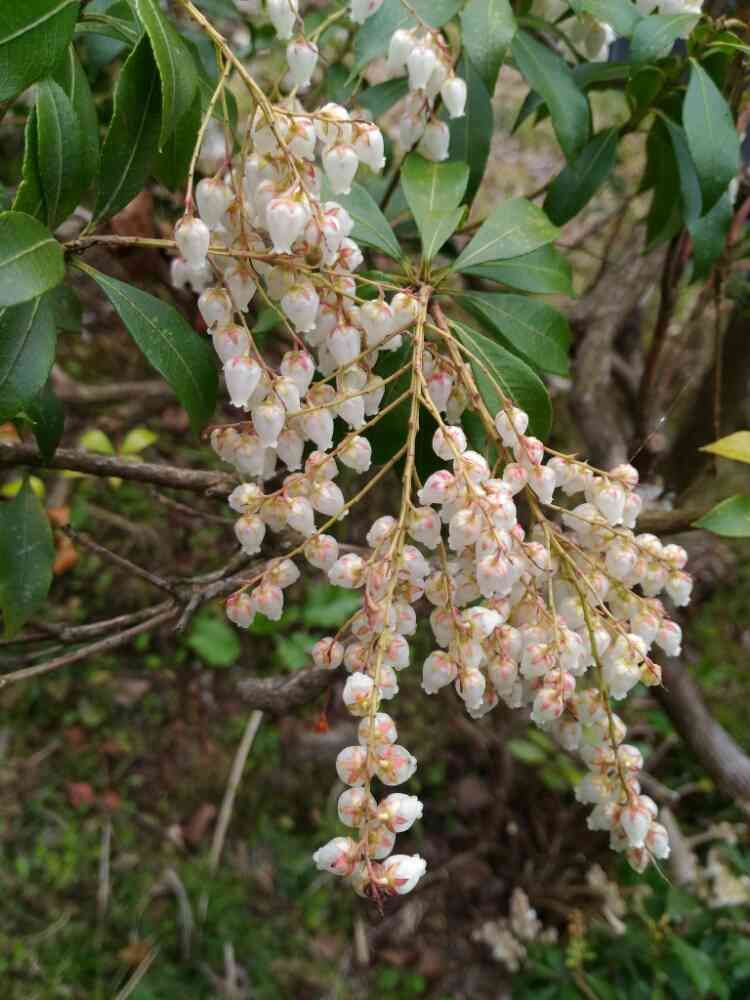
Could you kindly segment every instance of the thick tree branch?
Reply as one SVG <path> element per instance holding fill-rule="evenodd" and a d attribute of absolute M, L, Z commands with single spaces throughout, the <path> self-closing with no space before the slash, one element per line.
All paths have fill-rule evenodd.
<path fill-rule="evenodd" d="M 244 679 L 238 683 L 238 691 L 244 703 L 253 708 L 267 711 L 272 714 L 283 714 L 289 710 L 314 700 L 336 680 L 338 672 L 318 667 L 301 670 L 287 677 L 256 678 L 252 677 Z"/>
<path fill-rule="evenodd" d="M 0 444 L 0 468 L 20 465 L 43 468 L 69 470 L 104 477 L 118 477 L 122 479 L 208 494 L 227 494 L 237 485 L 236 478 L 226 473 L 195 470 L 147 462 L 140 462 L 118 457 L 105 456 L 77 449 L 58 449 L 49 462 L 45 460 L 34 445 L 22 443 L 18 444 Z"/>

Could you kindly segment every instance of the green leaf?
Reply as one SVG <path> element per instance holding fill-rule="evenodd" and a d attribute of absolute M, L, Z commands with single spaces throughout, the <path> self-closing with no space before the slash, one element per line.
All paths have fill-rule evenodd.
<path fill-rule="evenodd" d="M 398 101 L 405 97 L 408 92 L 408 82 L 406 78 L 396 78 L 367 88 L 356 95 L 354 99 L 354 103 L 370 112 L 374 120 L 378 119 Z"/>
<path fill-rule="evenodd" d="M 0 505 L 0 608 L 2 609 L 6 636 L 13 637 L 45 601 L 52 581 L 52 566 L 54 559 L 54 548 L 51 528 L 43 507 L 27 479 L 14 498 Z"/>
<path fill-rule="evenodd" d="M 122 43 L 132 48 L 138 41 L 139 33 L 130 21 L 107 14 L 95 13 L 97 14 L 84 14 L 76 25 L 75 35 L 95 34 Z"/>
<path fill-rule="evenodd" d="M 400 0 L 385 0 L 380 7 L 357 31 L 354 46 L 354 63 L 352 74 L 357 75 L 373 60 L 385 54 L 393 34 L 398 29 L 416 27 L 417 20 Z M 461 5 L 461 0 L 414 0 L 410 5 L 423 20 L 432 27 L 439 28 L 457 13 Z"/>
<path fill-rule="evenodd" d="M 217 667 L 227 667 L 237 662 L 242 648 L 236 630 L 229 625 L 224 618 L 211 609 L 205 609 L 196 615 L 186 639 L 186 644 L 210 666 Z"/>
<path fill-rule="evenodd" d="M 697 521 L 694 526 L 710 531 L 715 534 L 727 537 L 736 537 L 741 538 L 750 537 L 750 496 L 736 495 L 724 500 L 710 510 Z"/>
<path fill-rule="evenodd" d="M 548 754 L 544 749 L 527 740 L 514 738 L 506 741 L 505 745 L 512 756 L 524 763 L 530 765 L 534 765 L 543 763 L 547 760 Z"/>
<path fill-rule="evenodd" d="M 503 261 L 495 261 L 461 269 L 463 273 L 488 280 L 499 282 L 510 287 L 535 293 L 558 293 L 568 295 L 573 295 L 572 270 L 567 258 L 550 244 L 522 256 Z"/>
<path fill-rule="evenodd" d="M 82 148 L 80 164 L 81 178 L 84 190 L 89 188 L 97 174 L 100 156 L 99 129 L 97 111 L 88 79 L 74 47 L 69 45 L 67 52 L 54 76 L 55 80 L 60 84 L 70 100 L 77 118 L 82 138 Z"/>
<path fill-rule="evenodd" d="M 463 209 L 458 207 L 464 195 L 468 181 L 469 169 L 465 163 L 437 163 L 426 160 L 420 154 L 412 153 L 407 156 L 401 168 L 401 181 L 405 196 L 420 233 L 424 259 L 430 261 L 456 229 L 463 215 Z"/>
<path fill-rule="evenodd" d="M 98 222 L 115 214 L 132 200 L 144 187 L 157 153 L 160 122 L 160 98 L 159 77 L 148 40 L 144 36 L 128 57 L 118 77 L 114 95 L 114 110 L 102 150 L 99 188 L 93 221 Z"/>
<path fill-rule="evenodd" d="M 12 207 L 14 211 L 22 212 L 43 222 L 46 217 L 46 212 L 39 170 L 36 108 L 32 107 L 27 119 L 24 136 L 24 153 L 21 180 Z"/>
<path fill-rule="evenodd" d="M 409 415 L 409 399 L 407 398 L 397 406 L 385 413 L 379 421 L 364 434 L 371 443 L 373 465 L 383 465 L 402 447 L 404 431 Z M 407 363 L 412 356 L 412 343 L 404 343 L 399 350 L 381 354 L 375 371 L 376 375 L 385 378 L 393 374 Z M 410 383 L 409 372 L 405 373 L 387 384 L 381 406 L 381 410 L 385 409 L 408 389 Z"/>
<path fill-rule="evenodd" d="M 114 445 L 108 436 L 100 428 L 91 428 L 83 433 L 79 439 L 79 446 L 85 450 L 105 455 L 115 455 L 115 450 Z"/>
<path fill-rule="evenodd" d="M 571 6 L 578 14 L 584 12 L 590 14 L 599 21 L 610 25 L 618 35 L 626 38 L 630 37 L 642 17 L 634 4 L 629 0 L 572 0 Z"/>
<path fill-rule="evenodd" d="M 714 263 L 724 250 L 734 214 L 733 204 L 727 192 L 719 200 L 707 215 L 690 223 L 689 228 L 692 239 L 693 269 L 692 280 L 697 281 L 705 280 L 709 274 Z"/>
<path fill-rule="evenodd" d="M 502 409 L 503 396 L 512 400 L 529 414 L 530 433 L 541 438 L 548 434 L 551 424 L 551 405 L 547 391 L 543 383 L 533 370 L 515 355 L 484 335 L 460 323 L 452 323 L 454 330 L 460 340 L 473 356 L 468 359 L 481 396 L 490 413 L 494 416 Z"/>
<path fill-rule="evenodd" d="M 31 84 L 50 73 L 55 67 L 72 37 L 79 10 L 79 0 L 4 0 L 0 7 L 0 102 L 6 101 L 27 88 Z"/>
<path fill-rule="evenodd" d="M 664 115 L 662 120 L 669 134 L 674 154 L 680 181 L 680 189 L 683 219 L 687 225 L 697 221 L 701 214 L 702 197 L 695 167 L 688 146 L 684 130 Z"/>
<path fill-rule="evenodd" d="M 697 172 L 703 198 L 703 215 L 710 211 L 725 191 L 736 174 L 739 164 L 740 142 L 730 108 L 708 73 L 695 61 L 691 60 L 690 80 L 683 106 L 683 120 L 688 144 Z"/>
<path fill-rule="evenodd" d="M 36 108 L 37 119 L 38 159 L 39 174 L 45 204 L 47 225 L 53 230 L 73 212 L 87 186 L 83 163 L 83 144 L 82 133 L 78 117 L 69 98 L 61 86 L 52 79 L 46 79 L 39 84 Z"/>
<path fill-rule="evenodd" d="M 137 427 L 128 432 L 121 446 L 120 451 L 121 455 L 136 455 L 148 448 L 158 440 L 158 434 L 145 427 Z"/>
<path fill-rule="evenodd" d="M 680 965 L 696 988 L 699 996 L 704 997 L 714 992 L 717 980 L 721 989 L 723 985 L 721 972 L 709 954 L 702 950 L 695 947 L 677 935 L 672 935 L 670 939 L 671 949 Z"/>
<path fill-rule="evenodd" d="M 25 303 L 4 309 L 0 313 L 0 421 L 6 420 L 26 409 L 44 386 L 54 361 L 56 335 L 50 298 L 45 295 Z"/>
<path fill-rule="evenodd" d="M 619 133 L 618 128 L 610 128 L 597 134 L 574 160 L 565 167 L 552 183 L 544 202 L 544 210 L 552 222 L 561 226 L 578 214 L 600 188 L 615 166 Z"/>
<path fill-rule="evenodd" d="M 524 31 L 518 31 L 513 40 L 511 48 L 515 64 L 532 89 L 542 97 L 549 111 L 555 132 L 566 159 L 571 160 L 583 149 L 589 139 L 590 115 L 588 101 L 578 86 L 572 72 L 562 57 L 558 55 Z"/>
<path fill-rule="evenodd" d="M 210 419 L 216 404 L 218 378 L 213 352 L 207 340 L 200 337 L 173 307 L 146 293 L 94 270 L 78 261 L 78 266 L 97 282 L 107 296 L 128 330 L 149 362 L 166 379 L 189 414 L 193 428 L 196 432 Z"/>
<path fill-rule="evenodd" d="M 349 195 L 335 195 L 335 200 L 347 210 L 354 222 L 354 228 L 351 235 L 355 241 L 377 249 L 395 259 L 401 259 L 403 253 L 388 221 L 370 194 L 362 185 L 354 183 Z M 330 193 L 330 188 L 325 180 L 323 186 L 324 196 Z"/>
<path fill-rule="evenodd" d="M 494 93 L 497 78 L 508 48 L 517 28 L 514 13 L 508 0 L 470 0 L 461 13 L 461 36 L 464 49 L 483 81 L 490 96 Z"/>
<path fill-rule="evenodd" d="M 64 261 L 62 247 L 49 230 L 38 221 L 25 213 L 12 211 L 0 213 L 0 307 L 18 304 L 37 297 L 56 285 L 62 280 L 64 273 Z"/>
<path fill-rule="evenodd" d="M 467 188 L 467 202 L 471 203 L 481 183 L 489 156 L 494 120 L 490 96 L 480 75 L 469 59 L 464 54 L 456 67 L 456 72 L 467 83 L 467 97 L 465 113 L 462 117 L 448 120 L 450 139 L 449 154 L 451 162 L 460 162 L 469 164 L 469 180 Z"/>
<path fill-rule="evenodd" d="M 636 26 L 632 35 L 630 53 L 633 62 L 649 62 L 658 60 L 670 54 L 675 41 L 679 38 L 687 37 L 700 18 L 697 14 L 680 13 L 667 15 L 653 15 L 643 18 Z"/>
<path fill-rule="evenodd" d="M 195 61 L 178 33 L 159 6 L 157 0 L 135 0 L 137 12 L 149 37 L 160 75 L 162 107 L 159 149 L 163 149 L 168 138 L 186 113 L 190 110 L 195 98 L 198 81 Z"/>
<path fill-rule="evenodd" d="M 81 332 L 82 307 L 80 302 L 72 288 L 64 284 L 60 284 L 48 293 L 54 316 L 54 324 L 59 331 L 77 333 Z"/>
<path fill-rule="evenodd" d="M 324 583 L 313 584 L 307 591 L 304 604 L 302 608 L 302 620 L 306 626 L 326 629 L 340 626 L 361 604 L 361 598 L 357 593 Z"/>
<path fill-rule="evenodd" d="M 569 371 L 570 332 L 564 315 L 546 303 L 532 298 L 509 294 L 470 292 L 455 296 L 456 302 L 473 313 L 501 337 L 510 348 L 541 370 L 560 375 L 567 375 Z"/>
<path fill-rule="evenodd" d="M 542 210 L 526 199 L 516 198 L 501 203 L 485 221 L 454 263 L 452 269 L 460 271 L 488 261 L 496 261 L 521 256 L 555 240 L 560 231 L 549 221 Z"/>
<path fill-rule="evenodd" d="M 202 103 L 199 95 L 172 132 L 162 150 L 158 153 L 153 169 L 155 174 L 164 186 L 173 191 L 179 190 L 185 185 L 195 145 L 202 120 Z"/>
<path fill-rule="evenodd" d="M 750 431 L 744 430 L 735 432 L 716 441 L 704 446 L 700 449 L 723 458 L 750 464 Z"/>
<path fill-rule="evenodd" d="M 647 219 L 646 238 L 646 247 L 647 251 L 677 234 L 682 226 L 681 203 L 674 193 L 681 187 L 677 163 L 667 129 L 661 117 L 656 117 L 648 134 L 646 146 L 647 162 L 641 186 L 643 191 L 653 187 L 653 195 Z"/>
<path fill-rule="evenodd" d="M 49 462 L 53 456 L 60 442 L 64 428 L 64 408 L 62 403 L 56 395 L 50 383 L 48 381 L 41 391 L 26 408 L 26 412 L 32 424 L 32 429 L 41 455 L 45 462 Z"/>

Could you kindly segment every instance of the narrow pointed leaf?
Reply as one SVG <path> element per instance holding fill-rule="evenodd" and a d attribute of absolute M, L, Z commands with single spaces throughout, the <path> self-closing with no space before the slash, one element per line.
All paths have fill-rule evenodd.
<path fill-rule="evenodd" d="M 735 432 L 701 448 L 702 450 L 720 457 L 750 464 L 750 431 L 744 430 Z"/>
<path fill-rule="evenodd" d="M 79 262 L 79 266 L 100 286 L 147 359 L 170 385 L 190 416 L 192 427 L 197 431 L 209 420 L 215 408 L 218 382 L 214 353 L 207 340 L 199 336 L 173 307 L 149 294 L 99 272 Z"/>
<path fill-rule="evenodd" d="M 38 158 L 39 175 L 44 197 L 47 225 L 53 230 L 73 212 L 87 186 L 85 172 L 83 168 L 83 148 L 82 133 L 78 117 L 69 98 L 61 86 L 51 78 L 39 83 L 36 109 L 37 115 Z"/>
<path fill-rule="evenodd" d="M 33 299 L 58 284 L 64 276 L 64 263 L 62 247 L 49 230 L 33 217 L 20 212 L 0 212 L 0 307 L 13 305 Z"/>
<path fill-rule="evenodd" d="M 466 163 L 469 167 L 469 179 L 467 187 L 467 201 L 472 201 L 484 177 L 489 156 L 494 123 L 494 119 L 490 95 L 485 84 L 470 59 L 463 55 L 456 68 L 456 73 L 465 80 L 467 87 L 467 98 L 464 116 L 447 120 L 450 133 L 449 157 L 452 162 Z"/>
<path fill-rule="evenodd" d="M 60 442 L 64 427 L 64 408 L 62 403 L 55 393 L 49 381 L 25 409 L 27 415 L 32 425 L 32 429 L 42 458 L 47 462 L 52 458 Z"/>
<path fill-rule="evenodd" d="M 463 210 L 458 208 L 466 190 L 469 174 L 468 165 L 461 163 L 434 163 L 413 152 L 405 159 L 401 172 L 401 181 L 405 196 L 420 233 L 424 260 L 431 260 L 455 230 L 463 214 Z"/>
<path fill-rule="evenodd" d="M 71 43 L 53 78 L 61 85 L 71 102 L 81 130 L 82 146 L 81 163 L 80 167 L 84 189 L 89 188 L 97 173 L 100 155 L 100 146 L 98 116 L 89 81 L 73 45 Z"/>
<path fill-rule="evenodd" d="M 571 5 L 577 13 L 588 13 L 599 21 L 610 25 L 619 36 L 630 37 L 638 23 L 642 20 L 642 16 L 635 5 L 631 0 L 572 0 Z"/>
<path fill-rule="evenodd" d="M 632 35 L 630 52 L 632 61 L 637 63 L 655 61 L 669 55 L 677 38 L 687 37 L 700 18 L 701 15 L 686 13 L 663 15 L 652 15 L 644 18 L 636 25 Z"/>
<path fill-rule="evenodd" d="M 528 254 L 502 261 L 493 261 L 462 269 L 462 273 L 492 281 L 520 290 L 536 293 L 558 293 L 568 295 L 573 295 L 572 270 L 567 258 L 551 245 L 545 245 Z"/>
<path fill-rule="evenodd" d="M 544 210 L 552 222 L 561 226 L 578 214 L 604 183 L 614 167 L 616 162 L 619 131 L 615 128 L 611 128 L 597 134 L 576 158 L 564 168 L 551 185 L 544 203 Z"/>
<path fill-rule="evenodd" d="M 549 220 L 542 210 L 526 199 L 516 198 L 501 203 L 485 221 L 453 265 L 453 269 L 460 271 L 488 261 L 504 260 L 526 254 L 555 240 L 559 234 L 559 230 Z"/>
<path fill-rule="evenodd" d="M 23 411 L 37 395 L 46 382 L 54 360 L 56 337 L 53 312 L 49 296 L 45 295 L 33 300 L 0 311 L 0 421 L 6 420 Z"/>
<path fill-rule="evenodd" d="M 54 558 L 54 547 L 50 525 L 43 507 L 27 480 L 13 499 L 0 504 L 0 600 L 6 636 L 13 637 L 31 616 L 37 612 L 46 599 L 52 580 L 52 566 Z"/>
<path fill-rule="evenodd" d="M 750 536 L 750 496 L 742 495 L 736 495 L 726 499 L 715 506 L 695 523 L 695 527 L 702 528 L 720 536 L 745 538 Z"/>
<path fill-rule="evenodd" d="M 0 5 L 0 102 L 6 101 L 24 90 L 33 83 L 52 72 L 72 37 L 80 6 L 79 0 L 4 0 Z"/>
<path fill-rule="evenodd" d="M 736 174 L 739 165 L 740 143 L 729 105 L 707 72 L 694 59 L 691 63 L 690 81 L 683 105 L 683 122 L 689 148 L 694 161 L 703 197 L 703 215 L 710 211 L 725 191 Z"/>
<path fill-rule="evenodd" d="M 352 238 L 359 243 L 375 248 L 395 259 L 401 259 L 403 253 L 388 221 L 370 194 L 362 185 L 354 183 L 349 195 L 330 195 L 346 209 L 354 222 Z M 330 189 L 324 180 L 323 190 L 325 194 Z"/>
<path fill-rule="evenodd" d="M 508 48 L 516 31 L 517 26 L 513 10 L 508 0 L 469 0 L 461 15 L 462 41 L 465 51 L 484 82 L 490 97 L 494 92 L 497 78 Z"/>
<path fill-rule="evenodd" d="M 21 179 L 12 207 L 14 211 L 24 213 L 43 222 L 46 218 L 46 211 L 39 169 L 36 107 L 33 107 L 28 115 L 24 133 L 24 152 Z"/>
<path fill-rule="evenodd" d="M 734 208 L 730 195 L 726 192 L 707 214 L 689 224 L 689 230 L 692 240 L 693 270 L 692 281 L 704 281 L 710 273 L 713 265 L 725 249 L 727 237 L 730 229 L 734 213 Z"/>

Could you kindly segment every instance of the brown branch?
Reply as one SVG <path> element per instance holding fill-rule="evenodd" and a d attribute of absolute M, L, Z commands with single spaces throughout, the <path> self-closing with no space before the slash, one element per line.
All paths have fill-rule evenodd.
<path fill-rule="evenodd" d="M 105 456 L 77 449 L 59 449 L 49 461 L 45 460 L 33 444 L 20 443 L 16 444 L 0 444 L 0 468 L 21 465 L 43 468 L 69 470 L 102 477 L 118 477 L 122 479 L 208 494 L 228 494 L 238 482 L 234 476 L 221 472 L 201 471 L 147 462 L 140 462 L 118 457 Z"/>
<path fill-rule="evenodd" d="M 96 405 L 148 399 L 175 399 L 175 393 L 165 381 L 155 379 L 135 381 L 126 381 L 102 385 L 90 385 L 77 382 L 56 366 L 53 370 L 52 376 L 56 394 L 63 402 L 75 405 Z"/>
<path fill-rule="evenodd" d="M 705 504 L 670 510 L 646 510 L 638 517 L 637 526 L 637 531 L 663 535 L 675 534 L 691 529 L 695 523 L 711 509 L 712 504 Z"/>
<path fill-rule="evenodd" d="M 262 678 L 250 677 L 238 682 L 238 691 L 244 703 L 253 708 L 263 710 L 273 714 L 283 714 L 289 710 L 314 700 L 336 680 L 337 672 L 324 668 L 311 668 L 301 670 L 287 677 L 278 677 Z"/>
<path fill-rule="evenodd" d="M 130 560 L 114 552 L 85 535 L 68 526 L 64 530 L 72 539 L 108 561 L 131 574 L 143 579 L 174 597 L 177 596 L 175 589 L 166 579 L 134 563 Z"/>

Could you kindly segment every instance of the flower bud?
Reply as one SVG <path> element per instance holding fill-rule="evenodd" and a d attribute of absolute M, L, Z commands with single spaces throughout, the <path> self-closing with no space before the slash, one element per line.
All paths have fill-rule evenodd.
<path fill-rule="evenodd" d="M 328 575 L 329 581 L 334 585 L 349 589 L 355 589 L 361 586 L 364 582 L 363 576 L 364 572 L 364 562 L 362 558 L 350 552 L 338 559 L 329 570 Z"/>
<path fill-rule="evenodd" d="M 298 88 L 303 89 L 309 86 L 314 71 L 318 60 L 318 46 L 301 38 L 288 43 L 286 51 L 287 61 L 293 83 Z"/>
<path fill-rule="evenodd" d="M 378 127 L 374 125 L 358 125 L 353 148 L 360 162 L 364 164 L 374 172 L 378 173 L 385 167 L 384 144 L 383 135 Z"/>
<path fill-rule="evenodd" d="M 393 855 L 383 863 L 383 873 L 388 887 L 397 894 L 406 894 L 414 889 L 417 883 L 426 871 L 426 862 L 418 855 Z"/>
<path fill-rule="evenodd" d="M 225 606 L 225 611 L 228 618 L 236 625 L 241 628 L 247 628 L 252 624 L 255 614 L 255 608 L 254 603 L 250 596 L 244 592 L 239 592 L 231 595 L 227 600 Z"/>
<path fill-rule="evenodd" d="M 334 194 L 349 194 L 351 190 L 351 185 L 358 167 L 358 157 L 353 147 L 339 143 L 330 147 L 323 152 L 322 163 Z"/>
<path fill-rule="evenodd" d="M 337 560 L 339 552 L 337 540 L 328 534 L 321 534 L 307 542 L 304 549 L 305 558 L 313 566 L 327 573 Z"/>
<path fill-rule="evenodd" d="M 352 786 L 364 785 L 368 777 L 367 768 L 368 751 L 363 747 L 358 745 L 344 748 L 338 755 L 336 761 L 336 769 L 339 779 L 345 784 Z"/>
<path fill-rule="evenodd" d="M 336 837 L 320 848 L 313 855 L 313 860 L 318 870 L 327 872 L 341 876 L 347 876 L 352 873 L 358 848 L 358 844 L 349 837 Z"/>
<path fill-rule="evenodd" d="M 331 669 L 335 669 L 343 663 L 344 652 L 344 648 L 342 644 L 330 637 L 326 637 L 318 641 L 313 647 L 312 652 L 313 660 L 316 666 Z"/>
<path fill-rule="evenodd" d="M 196 200 L 200 216 L 205 223 L 211 228 L 218 226 L 222 221 L 224 215 L 235 196 L 230 187 L 221 180 L 208 177 L 203 179 L 196 185 Z"/>
<path fill-rule="evenodd" d="M 392 34 L 389 45 L 387 60 L 387 69 L 391 72 L 399 72 L 405 68 L 407 59 L 414 45 L 414 37 L 412 32 L 404 29 L 398 29 Z"/>
<path fill-rule="evenodd" d="M 237 309 L 241 312 L 245 312 L 257 289 L 255 275 L 249 264 L 242 260 L 237 260 L 228 265 L 223 274 L 223 279 Z"/>
<path fill-rule="evenodd" d="M 267 13 L 279 39 L 286 40 L 291 37 L 295 21 L 298 15 L 298 0 L 266 0 Z"/>
<path fill-rule="evenodd" d="M 259 553 L 266 531 L 266 526 L 262 519 L 256 514 L 244 514 L 234 525 L 235 535 L 245 553 L 251 556 Z"/>
<path fill-rule="evenodd" d="M 290 253 L 293 243 L 298 239 L 308 220 L 308 213 L 305 208 L 300 202 L 288 197 L 276 197 L 269 202 L 266 212 L 266 220 L 275 253 Z M 288 0 L 281 0 L 286 4 Z"/>
<path fill-rule="evenodd" d="M 350 12 L 350 18 L 356 24 L 363 24 L 370 17 L 382 6 L 383 0 L 349 0 Z"/>
<path fill-rule="evenodd" d="M 391 786 L 399 785 L 407 781 L 415 773 L 417 761 L 404 747 L 397 744 L 381 745 L 376 748 L 374 765 L 377 776 L 382 783 Z"/>
<path fill-rule="evenodd" d="M 392 718 L 384 712 L 376 712 L 372 719 L 368 717 L 363 718 L 358 727 L 358 738 L 361 745 L 366 746 L 370 743 L 395 743 L 397 736 L 397 730 Z"/>
<path fill-rule="evenodd" d="M 450 76 L 443 84 L 440 91 L 445 105 L 451 118 L 457 118 L 464 116 L 467 93 L 467 87 L 464 80 L 455 76 Z"/>
<path fill-rule="evenodd" d="M 224 364 L 224 376 L 232 404 L 237 407 L 247 407 L 248 402 L 260 379 L 261 369 L 257 362 L 246 356 L 232 357 Z"/>
<path fill-rule="evenodd" d="M 190 215 L 185 215 L 177 224 L 175 228 L 175 239 L 181 255 L 191 268 L 199 268 L 205 264 L 210 243 L 210 234 L 209 229 L 205 222 Z"/>
<path fill-rule="evenodd" d="M 205 290 L 200 296 L 198 302 L 198 308 L 208 328 L 225 325 L 231 322 L 233 311 L 232 299 L 224 288 L 212 287 Z"/>
<path fill-rule="evenodd" d="M 415 821 L 421 818 L 423 813 L 423 806 L 418 797 L 401 793 L 391 793 L 377 805 L 377 811 L 378 819 L 388 827 L 392 832 L 397 834 L 405 832 L 411 828 Z"/>
<path fill-rule="evenodd" d="M 425 88 L 430 77 L 437 64 L 437 57 L 432 49 L 424 45 L 416 45 L 411 49 L 406 61 L 409 80 L 409 88 L 413 91 Z"/>
<path fill-rule="evenodd" d="M 372 450 L 371 445 L 368 439 L 364 437 L 355 435 L 349 439 L 340 450 L 339 455 L 341 462 L 348 467 L 353 469 L 357 472 L 362 473 L 366 472 L 370 468 L 372 460 Z"/>
<path fill-rule="evenodd" d="M 222 363 L 225 364 L 234 358 L 239 358 L 248 355 L 251 346 L 250 339 L 244 328 L 235 324 L 223 326 L 217 326 L 212 333 L 212 339 L 214 348 Z"/>
<path fill-rule="evenodd" d="M 377 705 L 378 695 L 372 678 L 363 673 L 358 672 L 350 675 L 345 684 L 342 696 L 344 703 L 352 715 L 363 716 L 369 713 L 373 704 Z"/>
<path fill-rule="evenodd" d="M 450 135 L 447 123 L 434 119 L 427 124 L 418 146 L 417 151 L 425 158 L 434 162 L 440 162 L 448 158 L 450 139 Z"/>
<path fill-rule="evenodd" d="M 297 332 L 309 332 L 314 329 L 319 305 L 319 297 L 311 282 L 302 282 L 291 287 L 281 299 L 281 304 L 283 312 L 292 322 Z"/>
<path fill-rule="evenodd" d="M 283 610 L 283 593 L 280 587 L 269 583 L 263 582 L 261 585 L 255 588 L 252 593 L 252 600 L 257 610 L 270 620 L 275 621 L 280 620 Z"/>
<path fill-rule="evenodd" d="M 351 787 L 342 792 L 338 800 L 337 809 L 340 821 L 345 825 L 351 827 L 359 827 L 375 814 L 377 804 L 373 796 L 358 787 Z"/>
<path fill-rule="evenodd" d="M 428 694 L 435 694 L 443 687 L 449 684 L 456 679 L 458 671 L 456 662 L 448 654 L 441 651 L 436 651 L 429 655 L 423 663 L 422 688 Z"/>
<path fill-rule="evenodd" d="M 361 351 L 360 334 L 355 327 L 347 325 L 336 326 L 328 341 L 329 348 L 338 365 L 342 367 L 351 364 Z"/>

